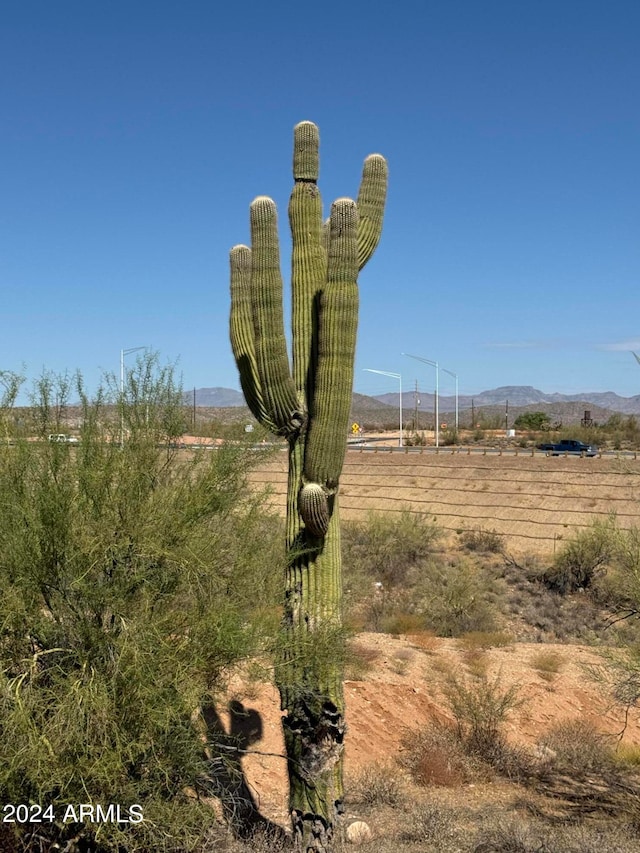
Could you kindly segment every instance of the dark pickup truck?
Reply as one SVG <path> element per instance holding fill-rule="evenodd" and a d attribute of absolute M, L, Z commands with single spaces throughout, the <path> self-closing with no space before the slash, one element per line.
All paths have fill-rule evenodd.
<path fill-rule="evenodd" d="M 555 444 L 549 443 L 536 445 L 539 450 L 546 451 L 548 455 L 557 456 L 566 454 L 593 457 L 597 455 L 599 449 L 594 445 L 589 445 L 577 440 L 564 439 Z"/>

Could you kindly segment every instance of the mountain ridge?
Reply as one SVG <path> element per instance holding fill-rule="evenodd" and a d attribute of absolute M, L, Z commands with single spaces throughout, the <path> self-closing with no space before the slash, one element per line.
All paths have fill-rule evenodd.
<path fill-rule="evenodd" d="M 612 391 L 600 392 L 581 392 L 576 394 L 546 393 L 531 386 L 516 386 L 510 385 L 482 391 L 473 395 L 458 395 L 458 411 L 488 406 L 507 405 L 511 408 L 535 405 L 555 405 L 569 403 L 582 403 L 587 410 L 591 407 L 627 414 L 640 414 L 640 394 L 630 397 L 623 397 Z M 195 389 L 195 407 L 231 408 L 246 406 L 242 392 L 232 389 L 217 386 Z M 399 406 L 399 394 L 391 392 L 379 395 L 365 395 L 354 392 L 353 397 L 359 408 L 363 409 L 375 407 L 374 401 L 393 407 Z M 432 412 L 435 405 L 435 395 L 431 392 L 419 392 L 418 411 Z M 455 407 L 455 395 L 439 395 L 439 409 L 453 411 Z M 415 391 L 405 391 L 402 396 L 403 409 L 416 409 Z M 184 392 L 185 405 L 193 405 L 194 391 Z"/>

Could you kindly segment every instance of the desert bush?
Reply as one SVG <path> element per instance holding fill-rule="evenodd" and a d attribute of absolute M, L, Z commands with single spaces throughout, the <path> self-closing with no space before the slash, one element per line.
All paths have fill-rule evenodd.
<path fill-rule="evenodd" d="M 564 543 L 555 558 L 552 566 L 543 573 L 542 580 L 551 589 L 563 594 L 591 587 L 598 572 L 602 572 L 615 555 L 618 548 L 618 532 L 614 517 L 603 520 L 596 520 L 589 528 L 580 531 Z"/>
<path fill-rule="evenodd" d="M 369 629 L 397 634 L 430 631 L 441 636 L 457 636 L 470 631 L 492 631 L 496 629 L 495 610 L 491 599 L 497 600 L 496 585 L 488 570 L 466 557 L 447 558 L 435 548 L 441 530 L 425 516 L 404 512 L 393 516 L 373 515 L 364 523 L 347 523 L 343 540 L 343 557 L 345 569 L 345 594 L 349 619 L 358 629 Z"/>
<path fill-rule="evenodd" d="M 403 822 L 403 827 L 399 833 L 400 840 L 404 842 L 436 845 L 440 847 L 447 842 L 453 840 L 456 835 L 456 816 L 452 810 L 436 803 L 426 803 L 413 806 L 407 820 Z"/>
<path fill-rule="evenodd" d="M 634 853 L 637 849 L 637 839 L 632 828 L 618 824 L 601 825 L 595 824 L 587 825 L 583 824 L 555 825 L 551 822 L 536 820 L 529 823 L 521 819 L 516 822 L 506 822 L 481 830 L 476 838 L 472 853 L 604 853 Z"/>
<path fill-rule="evenodd" d="M 423 615 L 416 613 L 405 613 L 399 612 L 385 617 L 381 622 L 381 631 L 395 636 L 406 635 L 422 631 L 424 628 L 425 620 Z"/>
<path fill-rule="evenodd" d="M 491 581 L 477 566 L 465 559 L 452 560 L 447 563 L 433 563 L 426 567 L 420 580 L 418 611 L 424 615 L 424 627 L 443 637 L 455 637 L 475 631 L 482 632 L 491 632 L 497 630 L 494 609 L 490 603 Z"/>
<path fill-rule="evenodd" d="M 375 663 L 380 657 L 380 650 L 366 646 L 351 638 L 346 644 L 345 673 L 345 678 L 352 680 L 360 680 L 374 667 Z"/>
<path fill-rule="evenodd" d="M 593 724 L 580 718 L 555 723 L 539 740 L 539 745 L 553 755 L 553 765 L 562 772 L 571 775 L 576 775 L 609 771 L 615 766 L 614 739 L 597 731 Z"/>
<path fill-rule="evenodd" d="M 529 779 L 537 793 L 549 798 L 554 802 L 553 814 L 570 822 L 597 815 L 606 816 L 637 829 L 640 824 L 640 778 L 633 767 L 616 759 L 614 748 L 615 739 L 598 732 L 590 722 L 580 719 L 561 722 L 552 727 L 539 741 L 538 750 L 542 759 Z"/>
<path fill-rule="evenodd" d="M 521 822 L 502 824 L 481 832 L 472 853 L 552 853 L 551 848 L 547 847 L 540 834 Z"/>
<path fill-rule="evenodd" d="M 358 773 L 351 782 L 349 789 L 351 799 L 355 802 L 377 807 L 385 805 L 396 808 L 402 805 L 406 795 L 403 783 L 397 767 L 392 764 L 376 762 L 367 766 Z"/>
<path fill-rule="evenodd" d="M 344 524 L 342 538 L 343 560 L 349 579 L 366 577 L 372 582 L 381 582 L 386 590 L 391 590 L 407 582 L 412 571 L 433 553 L 435 544 L 441 535 L 441 529 L 427 516 L 406 510 L 392 515 L 370 513 L 364 522 L 349 522 Z"/>
<path fill-rule="evenodd" d="M 514 636 L 503 631 L 470 631 L 461 636 L 461 645 L 466 649 L 486 649 L 511 645 L 514 641 Z"/>
<path fill-rule="evenodd" d="M 471 754 L 499 769 L 505 765 L 508 749 L 502 731 L 502 727 L 509 712 L 523 703 L 518 697 L 519 688 L 516 684 L 507 689 L 502 686 L 499 673 L 492 679 L 485 674 L 470 680 L 460 673 L 454 673 L 449 678 L 445 687 L 445 694 L 456 722 L 457 734 L 460 741 Z"/>
<path fill-rule="evenodd" d="M 460 541 L 463 547 L 469 551 L 474 551 L 482 553 L 503 553 L 504 549 L 504 537 L 494 530 L 481 529 L 469 530 L 463 531 L 460 537 Z"/>
<path fill-rule="evenodd" d="M 530 662 L 532 667 L 539 673 L 542 678 L 549 681 L 553 680 L 560 670 L 564 662 L 562 656 L 552 651 L 540 651 L 532 656 Z"/>
<path fill-rule="evenodd" d="M 458 444 L 459 440 L 459 435 L 457 430 L 453 427 L 454 428 L 447 428 L 441 431 L 440 436 L 440 441 L 443 446 L 454 446 Z"/>
<path fill-rule="evenodd" d="M 90 400 L 81 384 L 46 375 L 36 386 L 29 427 L 42 441 L 21 440 L 0 447 L 0 725 L 3 756 L 0 768 L 0 798 L 5 802 L 53 804 L 59 822 L 16 826 L 15 849 L 33 849 L 35 830 L 45 843 L 70 849 L 71 839 L 93 851 L 195 848 L 214 821 L 213 811 L 186 791 L 210 791 L 213 761 L 227 761 L 217 746 L 221 734 L 207 729 L 197 709 L 215 702 L 228 669 L 263 645 L 265 627 L 278 618 L 274 573 L 278 551 L 257 497 L 249 498 L 244 476 L 257 457 L 241 446 L 227 446 L 214 453 L 181 454 L 171 447 L 182 426 L 182 399 L 171 372 L 149 356 L 130 372 L 124 395 L 107 382 Z M 140 803 L 145 820 L 138 824 L 61 822 L 65 803 Z M 47 442 L 46 435 L 59 429 L 71 392 L 81 400 L 80 442 L 77 446 Z M 262 602 L 256 603 L 255 588 L 262 589 Z"/>
<path fill-rule="evenodd" d="M 640 530 L 637 526 L 627 529 L 615 528 L 616 535 L 611 567 L 605 576 L 599 578 L 594 593 L 596 600 L 610 608 L 616 613 L 633 615 L 640 612 Z"/>
<path fill-rule="evenodd" d="M 469 781 L 477 776 L 481 768 L 474 756 L 469 756 L 460 741 L 456 728 L 448 724 L 435 720 L 429 725 L 420 729 L 408 729 L 402 734 L 401 745 L 400 764 L 407 770 L 416 784 L 423 786 L 457 787 Z"/>
<path fill-rule="evenodd" d="M 427 440 L 424 431 L 419 431 L 415 430 L 410 432 L 409 432 L 405 438 L 405 446 L 427 446 Z"/>

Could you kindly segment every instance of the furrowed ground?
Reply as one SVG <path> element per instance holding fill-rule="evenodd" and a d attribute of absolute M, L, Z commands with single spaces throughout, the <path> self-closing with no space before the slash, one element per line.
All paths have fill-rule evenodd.
<path fill-rule="evenodd" d="M 637 524 L 640 517 L 640 461 L 629 457 L 611 457 L 593 458 L 532 456 L 530 451 L 498 455 L 443 448 L 438 454 L 431 452 L 348 451 L 341 480 L 340 500 L 341 516 L 344 520 L 362 520 L 369 512 L 396 513 L 407 509 L 433 517 L 439 526 L 455 539 L 457 533 L 467 530 L 494 530 L 503 537 L 508 551 L 515 554 L 531 553 L 552 555 L 559 542 L 578 530 L 588 528 L 597 518 L 605 518 L 614 513 L 621 528 Z M 268 464 L 254 471 L 250 478 L 256 483 L 272 486 L 272 505 L 284 514 L 286 498 L 286 455 L 284 451 Z"/>

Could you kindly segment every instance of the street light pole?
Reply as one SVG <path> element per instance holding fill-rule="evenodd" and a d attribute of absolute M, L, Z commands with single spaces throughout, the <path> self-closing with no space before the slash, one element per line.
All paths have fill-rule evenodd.
<path fill-rule="evenodd" d="M 399 447 L 403 447 L 403 418 L 402 381 L 401 374 L 397 373 L 372 369 L 365 369 L 366 372 L 370 372 L 398 379 L 399 381 L 399 426 L 400 430 L 399 439 Z"/>
<path fill-rule="evenodd" d="M 125 373 L 125 364 L 124 360 L 126 356 L 135 352 L 148 349 L 148 346 L 140 346 L 136 347 L 126 348 L 120 350 L 120 395 L 121 415 L 120 446 L 123 447 L 124 443 L 124 395 Z"/>
<path fill-rule="evenodd" d="M 436 448 L 439 447 L 439 367 L 438 362 L 406 353 L 401 353 L 402 355 L 432 366 L 435 368 L 436 374 L 435 403 L 435 444 Z"/>
<path fill-rule="evenodd" d="M 458 435 L 459 420 L 458 393 L 458 374 L 453 371 L 447 369 L 442 367 L 441 370 L 450 375 L 454 377 L 455 381 L 455 424 L 456 438 Z"/>

